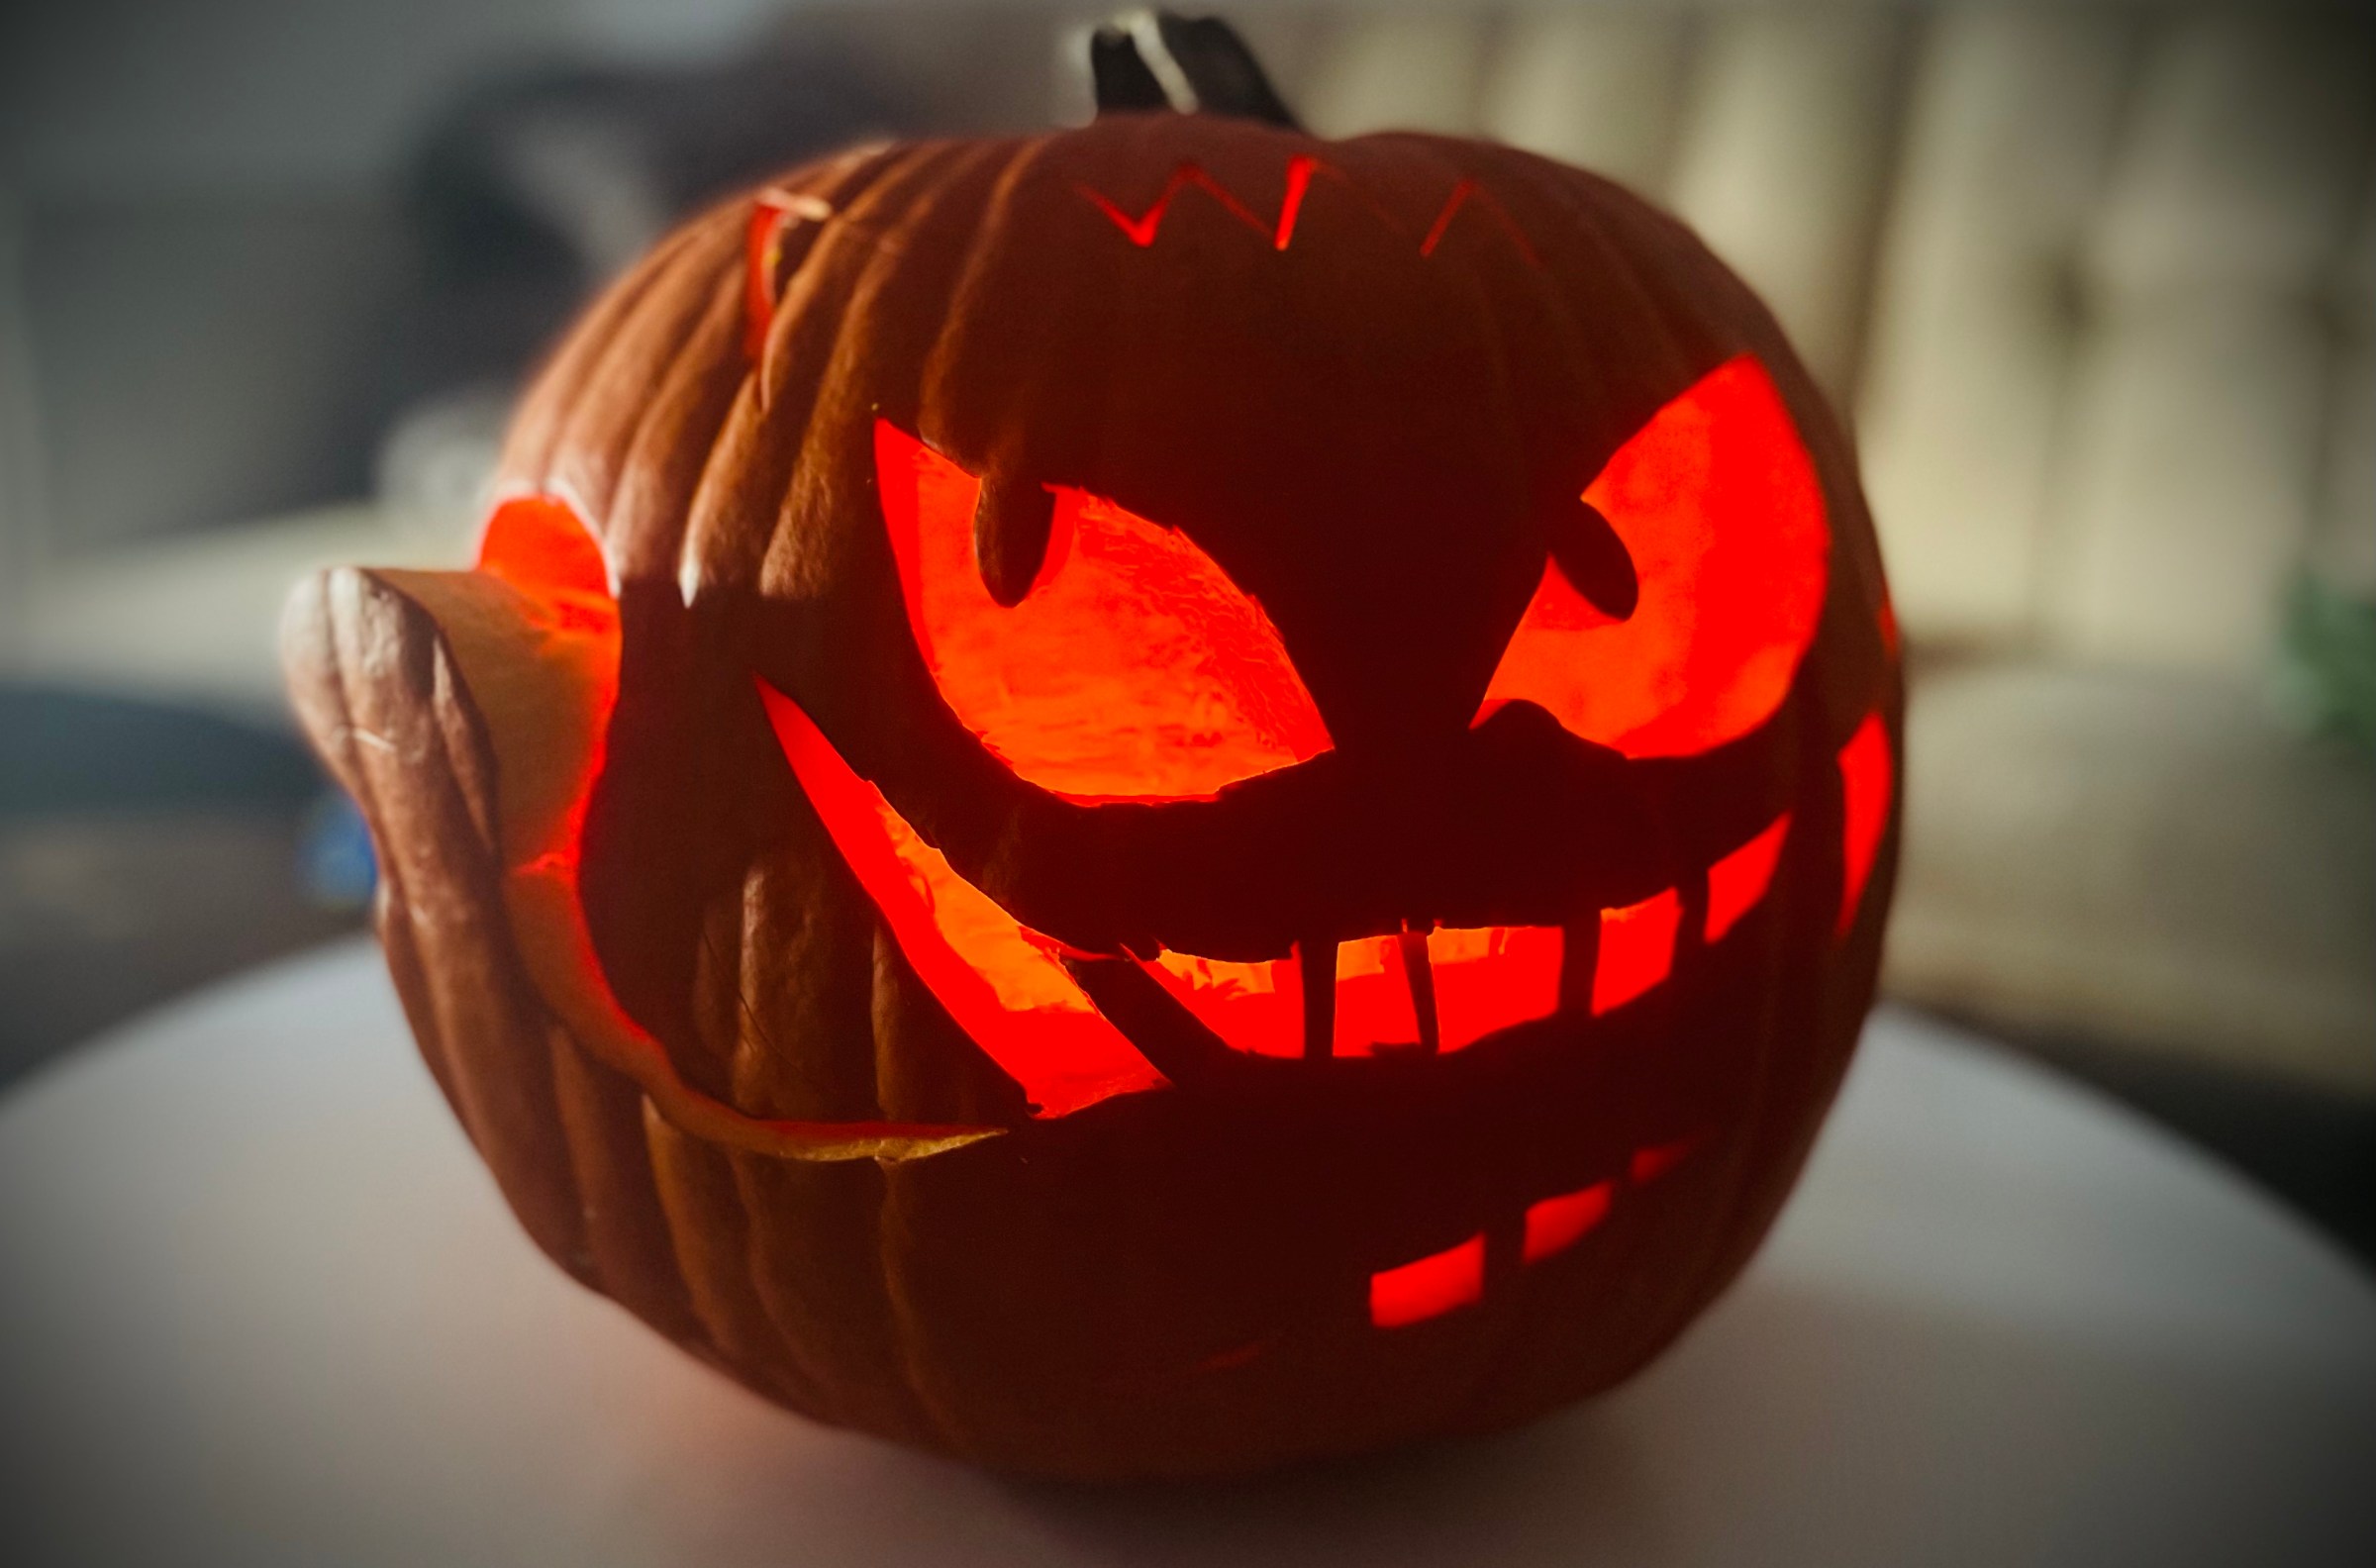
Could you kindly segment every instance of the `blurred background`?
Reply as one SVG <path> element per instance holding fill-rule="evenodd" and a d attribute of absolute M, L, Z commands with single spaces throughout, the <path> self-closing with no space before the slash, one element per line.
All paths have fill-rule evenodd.
<path fill-rule="evenodd" d="M 1906 855 L 1885 986 L 2111 1091 L 2223 1154 L 2371 1258 L 2376 1249 L 2376 29 L 2368 7 L 2261 4 L 1462 3 L 1308 6 L 1222 5 L 1323 135 L 1402 125 L 1499 138 L 1608 172 L 1688 220 L 1764 294 L 1856 433 L 1914 664 Z M 1027 129 L 1088 115 L 1076 51 L 1099 7 L 785 0 L 12 0 L 0 17 L 0 1089 L 108 1023 L 212 977 L 363 924 L 372 871 L 358 826 L 296 742 L 278 694 L 272 627 L 287 584 L 320 563 L 462 564 L 509 398 L 571 310 L 690 206 L 809 153 L 873 135 Z"/>

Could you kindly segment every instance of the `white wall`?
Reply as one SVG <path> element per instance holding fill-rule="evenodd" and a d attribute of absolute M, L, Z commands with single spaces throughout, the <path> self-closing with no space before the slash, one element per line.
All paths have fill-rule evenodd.
<path fill-rule="evenodd" d="M 405 279 L 390 180 L 425 124 L 477 75 L 530 62 L 698 57 L 739 44 L 800 0 L 20 0 L 0 6 L 0 619 L 46 559 L 322 499 L 358 483 L 380 414 L 356 375 L 383 346 Z"/>

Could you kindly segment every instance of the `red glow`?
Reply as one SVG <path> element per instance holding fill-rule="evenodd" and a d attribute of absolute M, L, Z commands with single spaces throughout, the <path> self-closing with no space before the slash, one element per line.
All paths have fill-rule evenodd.
<path fill-rule="evenodd" d="M 798 705 L 761 681 L 759 691 L 784 752 L 839 850 L 870 895 L 910 964 L 964 1031 L 1023 1088 L 1039 1117 L 1058 1117 L 1118 1094 L 1158 1087 L 1167 1082 L 1094 1006 L 1061 964 L 1047 939 L 1022 926 L 955 872 L 868 783 L 856 775 Z"/>
<path fill-rule="evenodd" d="M 819 221 L 831 216 L 832 207 L 814 195 L 768 190 L 755 197 L 745 232 L 744 300 L 744 349 L 746 358 L 755 364 L 762 356 L 776 306 L 776 274 L 781 264 L 783 236 L 793 224 L 803 219 Z"/>
<path fill-rule="evenodd" d="M 1695 1136 L 1659 1145 L 1644 1146 L 1635 1150 L 1630 1158 L 1628 1174 L 1633 1183 L 1640 1184 L 1655 1180 L 1672 1169 L 1696 1148 L 1700 1139 Z"/>
<path fill-rule="evenodd" d="M 1432 931 L 1428 938 L 1441 1051 L 1458 1050 L 1501 1029 L 1555 1013 L 1564 940 L 1557 927 L 1496 927 Z M 1300 965 L 1293 959 L 1237 963 L 1164 950 L 1144 967 L 1225 1043 L 1251 1054 L 1290 1058 L 1303 1054 L 1303 985 Z M 1423 1037 L 1396 936 L 1384 935 L 1343 942 L 1337 948 L 1333 1056 L 1363 1058 L 1386 1046 L 1415 1044 Z"/>
<path fill-rule="evenodd" d="M 1319 166 L 1319 160 L 1311 154 L 1297 154 L 1290 157 L 1286 169 L 1286 183 L 1273 241 L 1274 248 L 1284 251 L 1289 247 L 1298 216 L 1308 190 L 1312 175 Z"/>
<path fill-rule="evenodd" d="M 1334 1056 L 1368 1055 L 1375 1044 L 1416 1045 L 1422 1038 L 1396 936 L 1383 935 L 1342 942 L 1337 948 Z"/>
<path fill-rule="evenodd" d="M 1569 1247 L 1604 1221 L 1612 1208 L 1614 1183 L 1604 1181 L 1579 1191 L 1538 1201 L 1526 1210 L 1523 1249 L 1525 1262 L 1537 1262 Z"/>
<path fill-rule="evenodd" d="M 1206 798 L 1228 784 L 1306 759 L 1331 747 L 1328 731 L 1269 618 L 1188 538 L 1077 490 L 1056 489 L 1054 539 L 1039 578 L 1021 604 L 1003 608 L 991 597 L 975 562 L 972 525 L 980 481 L 887 422 L 876 423 L 876 456 L 884 516 L 899 568 L 912 633 L 942 696 L 958 719 L 1022 778 L 1077 801 Z"/>
<path fill-rule="evenodd" d="M 1196 189 L 1210 196 L 1235 220 L 1270 240 L 1274 249 L 1284 251 L 1289 247 L 1314 175 L 1323 173 L 1341 180 L 1341 174 L 1312 153 L 1291 154 L 1285 166 L 1285 184 L 1276 224 L 1265 224 L 1252 208 L 1192 160 L 1176 166 L 1157 197 L 1141 215 L 1133 218 L 1108 196 L 1085 184 L 1075 185 L 1078 192 L 1108 218 L 1133 244 L 1142 248 L 1152 246 L 1175 199 L 1186 190 Z"/>
<path fill-rule="evenodd" d="M 477 568 L 534 597 L 559 592 L 611 598 L 608 569 L 600 547 L 567 502 L 551 495 L 526 495 L 507 500 L 497 507 L 482 532 Z"/>
<path fill-rule="evenodd" d="M 1194 161 L 1184 161 L 1172 170 L 1160 191 L 1144 211 L 1134 216 L 1106 194 L 1082 182 L 1074 188 L 1137 247 L 1152 247 L 1175 201 L 1189 189 L 1205 193 L 1238 224 L 1270 240 L 1275 250 L 1288 250 L 1314 175 L 1324 174 L 1344 182 L 1345 175 L 1312 153 L 1295 153 L 1286 161 L 1284 191 L 1276 223 L 1266 224 L 1254 208 Z M 1538 254 L 1507 208 L 1473 175 L 1458 178 L 1420 243 L 1420 256 L 1431 256 L 1441 244 L 1458 213 L 1472 208 L 1485 214 L 1531 264 L 1540 265 Z M 1355 194 L 1393 231 L 1409 233 L 1371 193 L 1355 188 Z"/>
<path fill-rule="evenodd" d="M 1252 963 L 1211 959 L 1166 950 L 1142 965 L 1208 1029 L 1232 1048 L 1253 1054 L 1293 1059 L 1303 1053 L 1303 991 L 1299 964 L 1292 958 Z"/>
<path fill-rule="evenodd" d="M 1233 217 L 1266 238 L 1274 237 L 1273 227 L 1264 223 L 1244 202 L 1192 160 L 1176 166 L 1152 204 L 1138 217 L 1133 218 L 1102 193 L 1086 185 L 1076 186 L 1133 244 L 1142 248 L 1152 246 L 1172 202 L 1186 189 L 1199 189 L 1212 197 Z M 1283 209 L 1274 242 L 1277 248 L 1286 248 L 1285 237 L 1292 229 L 1292 212 Z M 1289 198 L 1299 205 L 1303 186 L 1295 178 L 1295 161 L 1290 162 Z M 1305 160 L 1305 181 L 1309 176 L 1310 160 Z"/>
<path fill-rule="evenodd" d="M 1852 925 L 1887 823 L 1892 787 L 1892 761 L 1888 737 L 1879 714 L 1869 714 L 1836 756 L 1843 792 L 1843 875 L 1842 902 L 1835 930 L 1844 936 Z"/>
<path fill-rule="evenodd" d="M 1446 235 L 1455 216 L 1465 208 L 1473 206 L 1486 213 L 1515 245 L 1530 263 L 1540 265 L 1537 253 L 1507 210 L 1474 176 L 1463 176 L 1455 184 L 1421 244 L 1420 253 L 1423 257 L 1432 255 Z"/>
<path fill-rule="evenodd" d="M 1494 927 L 1478 929 L 1438 929 L 1429 935 L 1428 949 L 1433 969 L 1442 1051 L 1454 1051 L 1500 1029 L 1552 1015 L 1557 1009 L 1564 944 L 1563 932 L 1556 927 Z"/>
<path fill-rule="evenodd" d="M 1757 360 L 1743 354 L 1717 368 L 1668 405 L 1621 447 L 1582 495 L 1609 520 L 1634 561 L 1640 599 L 1629 620 L 1613 623 L 1571 587 L 1551 561 L 1489 685 L 1480 718 L 1504 701 L 1537 702 L 1574 734 L 1636 757 L 1694 754 L 1746 734 L 1775 712 L 1813 638 L 1824 596 L 1829 535 L 1820 483 L 1779 394 Z"/>
<path fill-rule="evenodd" d="M 534 990 L 578 1046 L 637 1085 L 660 1116 L 698 1137 L 735 1149 L 799 1160 L 901 1160 L 928 1156 L 999 1133 L 998 1127 L 874 1122 L 816 1122 L 752 1117 L 685 1082 L 665 1046 L 629 1016 L 608 984 L 579 896 L 583 837 L 593 786 L 603 769 L 609 721 L 618 696 L 621 632 L 600 549 L 567 501 L 548 494 L 508 500 L 489 521 L 476 572 L 381 572 L 436 623 L 462 684 L 474 699 L 493 752 L 502 893 L 514 950 Z"/>
<path fill-rule="evenodd" d="M 1400 1327 L 1431 1319 L 1481 1300 L 1484 1286 L 1485 1236 L 1482 1232 L 1453 1247 L 1401 1266 L 1373 1273 L 1370 1283 L 1370 1312 L 1372 1323 L 1379 1328 Z"/>
<path fill-rule="evenodd" d="M 1681 917 L 1681 901 L 1676 891 L 1670 887 L 1634 905 L 1601 911 L 1597 961 L 1593 980 L 1591 1008 L 1595 1016 L 1606 1014 L 1645 993 L 1668 977 Z"/>
<path fill-rule="evenodd" d="M 593 779 L 599 775 L 607 745 L 608 721 L 616 701 L 620 623 L 604 556 L 592 533 L 569 502 L 554 494 L 516 496 L 497 505 L 481 535 L 477 571 L 506 583 L 526 597 L 531 621 L 561 639 L 583 637 L 597 652 L 586 662 L 600 674 L 590 683 L 589 755 L 563 798 L 542 813 L 546 831 L 532 836 L 513 828 L 505 833 L 505 848 L 520 866 L 567 884 L 573 913 Z M 586 964 L 605 998 L 610 996 L 586 937 Z M 510 789 L 525 794 L 525 779 L 508 778 Z"/>
<path fill-rule="evenodd" d="M 773 277 L 780 254 L 781 234 L 788 215 L 783 206 L 763 196 L 754 202 L 747 224 L 745 236 L 744 316 L 744 356 L 755 363 L 761 357 L 772 320 L 774 305 Z"/>
<path fill-rule="evenodd" d="M 1786 812 L 1748 841 L 1719 859 L 1709 869 L 1709 896 L 1704 931 L 1704 940 L 1714 943 L 1762 900 L 1767 891 L 1789 829 L 1790 814 Z"/>

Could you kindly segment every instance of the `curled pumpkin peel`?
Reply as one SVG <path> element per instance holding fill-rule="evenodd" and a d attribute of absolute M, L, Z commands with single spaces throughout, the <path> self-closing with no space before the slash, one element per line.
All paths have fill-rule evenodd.
<path fill-rule="evenodd" d="M 521 536 L 533 528 L 516 513 L 492 525 L 489 562 L 474 572 L 377 571 L 369 583 L 416 606 L 454 670 L 489 744 L 495 812 L 491 846 L 513 948 L 538 997 L 581 1049 L 638 1085 L 659 1115 L 692 1135 L 750 1152 L 800 1160 L 904 1159 L 928 1156 L 997 1133 L 997 1128 L 882 1123 L 800 1122 L 750 1116 L 687 1084 L 661 1044 L 628 1015 L 611 992 L 586 928 L 578 883 L 587 806 L 617 680 L 617 607 L 582 585 L 540 580 L 549 561 L 502 554 L 505 547 L 538 548 Z M 366 591 L 363 574 L 340 574 L 323 585 L 330 603 Z M 376 737 L 352 733 L 366 746 Z"/>

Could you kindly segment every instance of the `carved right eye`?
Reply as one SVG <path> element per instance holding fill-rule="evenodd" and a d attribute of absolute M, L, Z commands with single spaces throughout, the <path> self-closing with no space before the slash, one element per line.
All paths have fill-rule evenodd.
<path fill-rule="evenodd" d="M 1020 777 L 1068 798 L 1087 801 L 1207 799 L 1226 785 L 1307 759 L 1331 748 L 1329 731 L 1266 613 L 1191 539 L 1078 490 L 1047 487 L 1046 547 L 1026 581 L 1001 558 L 1005 543 L 988 528 L 976 552 L 982 480 L 887 422 L 876 422 L 875 450 L 883 513 L 899 568 L 911 632 L 941 695 L 957 718 Z M 994 597 L 984 567 L 1018 591 Z"/>
<path fill-rule="evenodd" d="M 1571 583 L 1556 548 L 1489 685 L 1479 720 L 1504 702 L 1527 699 L 1546 709 L 1571 733 L 1636 757 L 1699 753 L 1751 731 L 1777 710 L 1815 634 L 1825 594 L 1830 536 L 1820 481 L 1782 399 L 1760 363 L 1744 354 L 1721 365 L 1668 404 L 1615 453 L 1581 498 L 1613 528 L 1633 565 L 1639 598 L 1626 618 L 1614 571 L 1595 554 L 1566 551 L 1570 568 L 1596 580 Z"/>

